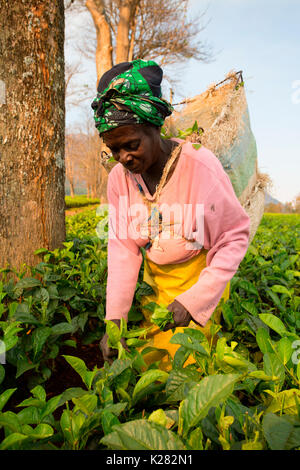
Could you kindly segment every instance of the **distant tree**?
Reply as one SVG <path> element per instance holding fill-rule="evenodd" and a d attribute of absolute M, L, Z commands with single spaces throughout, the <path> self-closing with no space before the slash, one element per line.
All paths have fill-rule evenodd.
<path fill-rule="evenodd" d="M 0 0 L 0 69 L 1 79 L 5 86 L 5 98 L 0 103 L 0 126 L 1 144 L 0 173 L 1 177 L 0 194 L 0 266 L 8 265 L 19 270 L 23 263 L 33 265 L 40 261 L 40 257 L 33 254 L 36 249 L 45 248 L 52 250 L 61 246 L 65 239 L 65 178 L 64 155 L 65 92 L 64 77 L 64 0 L 51 1 L 47 0 Z"/>
<path fill-rule="evenodd" d="M 80 106 L 85 103 L 91 92 L 87 84 L 80 85 L 74 84 L 75 80 L 77 81 L 79 75 L 83 73 L 83 69 L 82 68 L 79 60 L 74 63 L 65 63 L 65 90 L 66 108 L 71 109 L 71 108 Z"/>
<path fill-rule="evenodd" d="M 73 134 L 67 134 L 65 140 L 65 157 L 66 179 L 68 180 L 70 188 L 70 196 L 73 197 L 75 196 L 75 187 L 78 182 L 82 179 L 82 175 L 79 167 L 80 155 L 78 145 L 78 139 L 77 135 Z"/>
<path fill-rule="evenodd" d="M 96 59 L 97 83 L 102 75 L 115 64 L 126 61 L 130 61 L 137 58 L 146 60 L 154 59 L 162 66 L 178 63 L 182 63 L 191 58 L 205 62 L 210 60 L 212 55 L 210 46 L 199 38 L 199 33 L 203 31 L 206 26 L 201 26 L 201 19 L 205 13 L 194 17 L 192 21 L 188 19 L 188 12 L 189 0 L 77 0 L 72 6 L 73 10 L 85 5 L 91 14 L 96 32 L 96 41 L 87 41 L 80 50 L 84 54 L 90 58 Z"/>
<path fill-rule="evenodd" d="M 83 46 L 78 45 L 77 48 L 81 54 L 90 59 L 95 60 L 97 75 L 97 83 L 102 75 L 115 64 L 126 61 L 130 61 L 137 58 L 148 60 L 153 58 L 164 67 L 176 64 L 182 64 L 188 59 L 192 57 L 197 60 L 208 62 L 211 57 L 211 51 L 209 46 L 199 39 L 199 33 L 205 28 L 201 26 L 201 19 L 204 14 L 196 16 L 192 20 L 188 20 L 188 0 L 78 0 L 68 4 L 68 14 L 75 14 L 79 10 L 87 8 L 91 15 L 93 22 L 93 29 L 88 32 L 88 37 Z M 101 183 L 101 192 L 106 194 L 107 175 L 102 166 L 100 166 L 97 178 Z M 99 138 L 94 141 L 99 155 L 104 147 Z M 170 78 L 165 74 L 172 85 L 177 82 L 177 78 Z"/>
<path fill-rule="evenodd" d="M 106 202 L 106 185 L 107 175 L 106 171 L 101 163 L 99 149 L 99 136 L 90 115 L 72 134 L 67 134 L 66 139 L 66 177 L 69 183 L 70 187 L 71 196 L 75 194 L 75 185 L 80 181 L 85 183 L 87 191 L 87 196 L 93 198 L 99 198 L 101 202 Z"/>
<path fill-rule="evenodd" d="M 295 213 L 295 208 L 294 203 L 292 200 L 291 202 L 287 202 L 284 204 L 283 205 L 282 212 L 285 213 Z"/>
<path fill-rule="evenodd" d="M 296 196 L 295 201 L 295 211 L 298 215 L 300 212 L 300 193 Z"/>
<path fill-rule="evenodd" d="M 264 212 L 279 213 L 281 213 L 283 208 L 283 205 L 281 203 L 277 203 L 277 204 L 271 202 L 265 206 L 265 208 Z"/>

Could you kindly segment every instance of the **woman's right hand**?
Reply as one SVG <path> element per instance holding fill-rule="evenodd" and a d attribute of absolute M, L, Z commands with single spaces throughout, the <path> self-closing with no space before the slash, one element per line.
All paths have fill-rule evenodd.
<path fill-rule="evenodd" d="M 104 361 L 107 361 L 111 365 L 114 359 L 113 358 L 118 355 L 118 350 L 114 348 L 109 347 L 108 344 L 108 335 L 106 332 L 100 342 L 100 349 L 101 349 Z M 121 340 L 120 341 L 125 350 L 129 352 L 129 349 L 126 343 L 125 338 L 121 338 Z M 113 321 L 120 329 L 120 321 L 121 320 L 118 319 L 114 320 L 110 320 Z"/>

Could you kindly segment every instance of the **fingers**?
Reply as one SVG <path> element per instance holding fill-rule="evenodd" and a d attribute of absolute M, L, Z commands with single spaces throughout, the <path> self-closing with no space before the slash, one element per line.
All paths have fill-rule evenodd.
<path fill-rule="evenodd" d="M 165 332 L 171 329 L 176 328 L 176 326 L 178 326 L 177 324 L 173 323 L 167 323 L 165 327 L 163 329 L 164 333 Z"/>
<path fill-rule="evenodd" d="M 167 310 L 170 310 L 168 311 L 173 312 L 176 307 L 176 303 L 174 302 L 173 302 L 167 306 Z"/>
<path fill-rule="evenodd" d="M 163 331 L 167 331 L 171 329 L 173 329 L 179 327 L 187 327 L 189 325 L 190 321 L 191 320 L 187 318 L 187 319 L 179 321 L 175 323 L 167 323 L 165 327 L 164 326 Z"/>
<path fill-rule="evenodd" d="M 118 355 L 118 350 L 114 348 L 109 347 L 107 343 L 108 339 L 108 338 L 107 334 L 105 334 L 100 342 L 100 346 L 102 353 L 104 361 L 106 361 L 110 364 L 112 364 L 113 360 L 114 357 Z M 121 340 L 120 341 L 124 349 L 128 352 L 130 352 L 130 350 L 127 345 L 125 338 L 121 338 Z"/>
<path fill-rule="evenodd" d="M 106 361 L 110 363 L 110 365 L 113 361 L 113 359 L 116 355 L 117 357 L 118 351 L 116 349 L 108 348 L 108 347 L 102 350 L 102 352 L 104 361 Z"/>
<path fill-rule="evenodd" d="M 106 333 L 101 340 L 100 343 L 100 349 L 101 349 L 104 361 L 106 361 L 110 363 L 110 365 L 113 361 L 112 358 L 117 355 L 117 350 L 115 349 L 110 348 L 107 343 L 108 339 L 108 335 Z"/>
<path fill-rule="evenodd" d="M 192 318 L 188 311 L 184 309 L 184 310 L 181 308 L 175 307 L 173 313 L 173 318 L 174 322 L 172 323 L 167 323 L 166 325 L 163 329 L 163 331 L 167 331 L 174 328 L 179 327 L 184 327 L 188 326 Z M 172 305 L 171 303 L 168 307 L 169 307 L 173 306 Z"/>
<path fill-rule="evenodd" d="M 121 338 L 121 343 L 124 349 L 128 352 L 130 352 L 130 350 L 127 345 L 125 338 Z"/>

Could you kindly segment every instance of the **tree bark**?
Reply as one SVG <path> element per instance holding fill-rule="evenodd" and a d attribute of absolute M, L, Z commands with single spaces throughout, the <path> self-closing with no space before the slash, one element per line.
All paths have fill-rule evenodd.
<path fill-rule="evenodd" d="M 31 266 L 41 261 L 40 257 L 33 252 L 39 248 L 53 249 L 62 247 L 65 239 L 65 176 L 64 151 L 65 114 L 64 51 L 64 0 L 33 0 L 25 2 L 18 0 L 1 0 L 0 7 L 0 78 L 4 84 L 5 94 L 0 102 L 0 267 L 8 266 L 20 270 L 21 265 L 25 263 Z M 30 274 L 27 267 L 25 273 Z"/>
<path fill-rule="evenodd" d="M 86 5 L 92 16 L 95 25 L 97 37 L 96 58 L 97 84 L 102 75 L 113 66 L 112 53 L 113 48 L 112 47 L 111 31 L 105 15 L 105 8 L 104 4 L 102 0 L 87 0 Z"/>
<path fill-rule="evenodd" d="M 131 29 L 131 34 L 129 44 L 128 61 L 132 61 L 133 59 L 133 54 L 135 41 L 135 37 L 137 22 L 137 15 L 139 6 L 139 2 L 137 2 L 133 13 Z"/>
<path fill-rule="evenodd" d="M 129 54 L 129 40 L 130 22 L 132 14 L 132 4 L 135 2 L 132 0 L 127 0 L 122 2 L 119 13 L 119 21 L 117 30 L 116 41 L 116 61 L 115 59 L 116 64 L 127 61 Z"/>
<path fill-rule="evenodd" d="M 69 177 L 70 192 L 70 196 L 73 198 L 75 195 L 74 184 L 73 179 L 70 179 Z"/>
<path fill-rule="evenodd" d="M 133 44 L 135 35 L 136 19 L 136 14 L 139 2 L 139 0 L 128 0 L 122 1 L 119 13 L 119 19 L 116 38 L 116 64 L 119 63 L 130 60 L 132 60 L 133 50 Z M 131 40 L 129 39 L 131 30 Z"/>

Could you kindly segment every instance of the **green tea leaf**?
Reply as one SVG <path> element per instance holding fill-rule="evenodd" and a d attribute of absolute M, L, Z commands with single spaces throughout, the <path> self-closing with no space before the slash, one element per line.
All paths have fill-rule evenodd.
<path fill-rule="evenodd" d="M 199 342 L 199 341 L 189 335 L 185 333 L 176 333 L 175 335 L 171 337 L 170 342 L 170 343 L 175 344 L 179 344 L 187 349 L 194 351 L 196 351 L 209 358 L 209 354 L 206 350 Z"/>
<path fill-rule="evenodd" d="M 232 310 L 229 305 L 225 303 L 225 304 L 222 305 L 222 314 L 225 321 L 229 328 L 230 328 L 233 326 L 234 322 L 234 315 Z"/>
<path fill-rule="evenodd" d="M 73 398 L 72 400 L 76 407 L 75 412 L 78 408 L 80 410 L 87 415 L 91 415 L 94 411 L 97 405 L 97 396 L 95 395 L 86 394 L 78 398 Z"/>
<path fill-rule="evenodd" d="M 264 354 L 269 352 L 272 353 L 274 352 L 272 346 L 271 347 L 272 342 L 268 332 L 265 328 L 258 328 L 257 332 L 256 333 L 256 340 L 259 347 L 262 353 Z"/>
<path fill-rule="evenodd" d="M 86 390 L 81 389 L 83 388 L 76 387 L 72 387 L 67 389 L 61 394 L 61 398 L 58 406 L 60 406 L 67 402 L 68 401 L 73 399 L 71 398 L 76 398 L 86 394 Z"/>
<path fill-rule="evenodd" d="M 295 397 L 300 398 L 300 390 L 296 389 L 285 390 L 280 392 L 276 394 L 271 403 L 265 412 L 270 412 L 275 413 L 282 412 L 286 414 L 297 415 L 297 406 Z"/>
<path fill-rule="evenodd" d="M 118 416 L 124 411 L 127 406 L 127 403 L 125 402 L 121 402 L 123 403 L 118 403 L 105 406 L 105 410 L 109 411 L 115 415 Z"/>
<path fill-rule="evenodd" d="M 239 282 L 239 286 L 243 288 L 246 292 L 251 293 L 258 297 L 259 297 L 259 294 L 255 286 L 250 282 L 246 280 L 242 280 Z"/>
<path fill-rule="evenodd" d="M 46 405 L 41 411 L 40 419 L 41 421 L 46 417 L 52 414 L 59 406 L 62 395 L 62 394 L 55 396 L 48 400 Z"/>
<path fill-rule="evenodd" d="M 132 364 L 130 359 L 124 359 L 126 360 L 119 359 L 121 360 L 114 361 L 111 365 L 109 369 L 108 374 L 109 376 L 108 381 L 111 382 L 117 377 L 125 370 L 130 367 L 131 367 Z"/>
<path fill-rule="evenodd" d="M 41 409 L 33 406 L 29 406 L 22 409 L 22 410 L 18 412 L 17 417 L 22 425 L 27 424 L 31 424 L 29 425 L 35 424 L 39 424 L 41 420 Z"/>
<path fill-rule="evenodd" d="M 36 317 L 31 314 L 24 311 L 22 311 L 21 307 L 24 306 L 24 308 L 28 309 L 28 305 L 23 302 L 21 305 L 20 303 L 15 313 L 14 318 L 19 322 L 31 325 L 39 325 L 42 323 Z"/>
<path fill-rule="evenodd" d="M 30 438 L 37 439 L 43 439 L 48 438 L 54 434 L 54 432 L 51 426 L 47 424 L 43 423 L 39 423 L 30 434 Z"/>
<path fill-rule="evenodd" d="M 17 389 L 18 388 L 11 388 L 13 389 L 8 389 L 3 392 L 0 396 L 0 410 L 1 412 L 3 408 L 11 396 Z"/>
<path fill-rule="evenodd" d="M 291 297 L 292 293 L 284 286 L 280 285 L 273 285 L 271 288 L 273 292 L 279 293 L 286 294 Z"/>
<path fill-rule="evenodd" d="M 156 423 L 141 419 L 139 420 L 135 420 L 113 427 L 114 432 L 101 439 L 101 443 L 111 448 L 115 448 L 115 432 L 118 437 L 118 445 L 123 447 L 121 449 L 128 450 L 184 450 L 184 445 L 180 438 L 174 433 Z"/>
<path fill-rule="evenodd" d="M 129 384 L 129 382 L 133 374 L 131 369 L 130 368 L 126 368 L 121 374 L 114 378 L 113 385 L 114 389 L 118 390 L 117 389 L 121 388 L 124 390 L 126 390 Z"/>
<path fill-rule="evenodd" d="M 21 431 L 21 422 L 18 415 L 10 411 L 5 411 L 7 412 L 0 412 L 0 426 L 10 429 L 8 431 L 20 433 Z"/>
<path fill-rule="evenodd" d="M 63 356 L 66 360 L 80 376 L 85 385 L 87 385 L 87 379 L 86 374 L 88 371 L 88 370 L 83 360 L 74 356 L 64 355 Z"/>
<path fill-rule="evenodd" d="M 138 381 L 135 386 L 133 393 L 132 398 L 135 399 L 137 395 L 144 391 L 149 385 L 156 381 L 162 382 L 163 383 L 167 381 L 169 375 L 168 373 L 161 370 L 147 370 Z"/>
<path fill-rule="evenodd" d="M 43 408 L 45 404 L 44 401 L 37 399 L 39 398 L 34 398 L 32 397 L 27 399 L 26 399 L 22 401 L 22 402 L 17 405 L 17 407 L 25 407 L 29 406 L 32 407 Z"/>
<path fill-rule="evenodd" d="M 102 428 L 105 435 L 106 435 L 112 432 L 112 428 L 114 425 L 118 425 L 121 423 L 120 422 L 116 416 L 114 414 L 107 410 L 104 410 L 101 417 Z"/>
<path fill-rule="evenodd" d="M 74 327 L 72 324 L 65 322 L 61 322 L 51 327 L 51 334 L 54 335 L 63 335 L 69 333 L 73 333 L 74 331 Z"/>
<path fill-rule="evenodd" d="M 40 286 L 42 287 L 41 281 L 36 278 L 32 278 L 28 277 L 22 279 L 15 284 L 14 289 L 22 289 L 36 287 Z"/>
<path fill-rule="evenodd" d="M 31 394 L 36 398 L 44 402 L 46 401 L 46 392 L 44 388 L 40 385 L 37 385 L 37 386 L 30 390 Z"/>
<path fill-rule="evenodd" d="M 111 449 L 116 450 L 127 450 L 127 449 L 120 438 L 119 434 L 116 432 L 112 432 L 108 434 L 101 439 L 100 442 L 101 443 Z"/>
<path fill-rule="evenodd" d="M 228 354 L 224 354 L 223 359 L 223 361 L 229 365 L 234 368 L 240 368 L 245 369 L 243 368 L 248 368 L 249 364 L 249 362 L 245 360 L 244 361 L 242 357 L 237 357 L 233 355 Z"/>
<path fill-rule="evenodd" d="M 198 130 L 198 123 L 196 120 L 193 125 L 191 130 L 193 131 L 191 132 L 197 132 Z"/>
<path fill-rule="evenodd" d="M 26 358 L 22 359 L 20 359 L 17 363 L 17 365 L 16 378 L 20 377 L 23 373 L 27 371 L 36 367 L 38 365 L 31 362 Z"/>
<path fill-rule="evenodd" d="M 156 423 L 164 427 L 166 427 L 167 422 L 167 418 L 163 409 L 159 409 L 154 411 L 149 415 L 148 421 Z"/>
<path fill-rule="evenodd" d="M 119 328 L 113 321 L 107 320 L 106 321 L 106 332 L 108 335 L 109 340 L 111 348 L 112 347 L 117 347 L 119 342 L 121 338 L 121 332 Z"/>
<path fill-rule="evenodd" d="M 248 252 L 252 253 L 256 258 L 258 255 L 259 254 L 257 249 L 252 245 L 251 244 L 248 248 L 247 252 Z"/>
<path fill-rule="evenodd" d="M 242 303 L 241 301 L 241 306 L 250 313 L 252 314 L 250 315 L 257 316 L 258 314 L 258 312 L 256 307 L 254 303 L 243 301 Z"/>
<path fill-rule="evenodd" d="M 124 318 L 121 318 L 120 325 L 120 333 L 121 337 L 126 337 L 127 333 L 127 323 Z"/>
<path fill-rule="evenodd" d="M 151 330 L 152 327 L 148 327 L 150 328 L 134 328 L 127 331 L 126 335 L 126 339 L 129 338 L 136 338 L 144 337 L 149 330 Z"/>
<path fill-rule="evenodd" d="M 65 439 L 72 444 L 73 440 L 72 428 L 71 417 L 71 411 L 68 409 L 64 409 L 60 419 L 60 426 Z"/>
<path fill-rule="evenodd" d="M 170 403 L 175 402 L 183 400 L 186 396 L 186 391 L 193 386 L 197 384 L 200 380 L 201 376 L 198 371 L 185 368 L 180 368 L 171 370 L 166 385 L 165 392 L 167 397 L 165 402 Z"/>
<path fill-rule="evenodd" d="M 218 361 L 222 361 L 226 350 L 226 353 L 229 349 L 227 345 L 226 339 L 225 337 L 222 337 L 218 339 L 216 346 L 216 356 Z"/>
<path fill-rule="evenodd" d="M 88 319 L 88 313 L 86 312 L 84 312 L 74 317 L 71 321 L 73 328 L 73 332 L 77 331 L 80 328 L 83 333 L 84 329 L 86 323 Z"/>
<path fill-rule="evenodd" d="M 271 376 L 275 376 L 279 378 L 279 383 L 280 389 L 283 384 L 285 379 L 285 371 L 284 366 L 277 357 L 275 353 L 267 353 L 265 354 L 264 355 L 264 371 L 267 375 Z"/>
<path fill-rule="evenodd" d="M 271 450 L 288 450 L 293 449 L 300 446 L 300 432 L 299 421 L 298 426 L 292 421 L 289 416 L 277 416 L 272 413 L 268 412 L 263 416 L 262 426 L 264 435 L 266 439 Z"/>
<path fill-rule="evenodd" d="M 182 368 L 184 364 L 190 355 L 192 351 L 191 350 L 187 350 L 184 346 L 180 346 L 177 350 L 174 356 L 173 363 L 173 369 L 175 369 Z"/>
<path fill-rule="evenodd" d="M 12 449 L 16 444 L 20 444 L 23 441 L 29 438 L 25 435 L 20 433 L 12 433 L 3 440 L 0 445 L 0 450 Z"/>
<path fill-rule="evenodd" d="M 242 450 L 250 451 L 251 450 L 263 450 L 263 443 L 259 441 L 247 441 L 249 442 L 244 442 L 242 445 Z"/>
<path fill-rule="evenodd" d="M 32 334 L 33 350 L 33 360 L 35 363 L 39 355 L 42 351 L 43 347 L 45 344 L 48 338 L 51 334 L 53 330 L 49 327 L 39 327 L 34 330 Z"/>
<path fill-rule="evenodd" d="M 283 364 L 286 365 L 289 360 L 293 354 L 292 341 L 286 337 L 284 337 L 280 339 L 280 340 L 277 344 L 277 351 Z"/>
<path fill-rule="evenodd" d="M 276 332 L 281 336 L 285 336 L 288 332 L 285 327 L 283 323 L 279 318 L 272 314 L 259 314 L 259 318 L 268 326 Z"/>
<path fill-rule="evenodd" d="M 253 371 L 249 373 L 249 377 L 254 378 L 256 378 L 260 380 L 267 381 L 275 381 L 279 379 L 277 377 L 269 376 L 264 373 L 264 371 L 259 370 L 257 371 Z"/>
<path fill-rule="evenodd" d="M 198 427 L 191 432 L 188 441 L 188 446 L 189 446 L 191 450 L 203 450 L 203 435 L 202 431 L 200 427 Z"/>
<path fill-rule="evenodd" d="M 241 376 L 237 374 L 228 374 L 224 375 L 219 375 L 207 376 L 198 384 L 190 390 L 186 399 L 181 402 L 179 413 L 179 434 L 186 437 L 190 428 L 197 426 L 200 421 L 207 415 L 211 407 L 216 406 L 225 401 L 230 396 L 234 389 L 234 385 Z"/>

